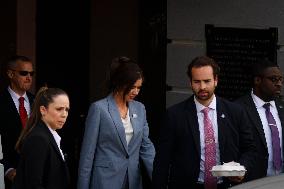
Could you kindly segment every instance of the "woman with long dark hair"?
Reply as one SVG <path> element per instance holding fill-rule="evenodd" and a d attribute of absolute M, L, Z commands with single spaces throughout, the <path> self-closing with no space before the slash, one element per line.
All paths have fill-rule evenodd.
<path fill-rule="evenodd" d="M 69 98 L 66 92 L 58 88 L 52 88 L 42 87 L 38 92 L 35 98 L 31 114 L 26 126 L 22 132 L 17 142 L 16 149 L 20 155 L 20 161 L 17 170 L 17 172 L 13 186 L 14 189 L 69 189 L 69 176 L 63 153 L 60 147 L 60 141 L 61 139 L 56 130 L 61 129 L 66 121 L 70 107 L 69 102 Z"/>

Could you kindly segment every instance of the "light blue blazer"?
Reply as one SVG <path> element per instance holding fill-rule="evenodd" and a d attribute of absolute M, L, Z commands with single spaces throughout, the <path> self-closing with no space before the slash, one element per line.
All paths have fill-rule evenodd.
<path fill-rule="evenodd" d="M 149 176 L 152 177 L 153 162 L 155 154 L 155 149 L 153 144 L 148 137 L 149 130 L 146 118 L 146 113 L 144 105 L 142 103 L 135 101 L 131 101 L 128 105 L 130 118 L 134 132 L 132 138 L 127 146 L 125 131 L 116 103 L 111 93 L 109 96 L 92 104 L 91 103 L 86 121 L 85 130 L 80 157 L 78 175 L 78 189 L 121 189 L 127 169 L 128 171 L 129 189 L 142 189 L 142 182 L 140 170 L 139 159 L 140 158 L 145 166 Z"/>

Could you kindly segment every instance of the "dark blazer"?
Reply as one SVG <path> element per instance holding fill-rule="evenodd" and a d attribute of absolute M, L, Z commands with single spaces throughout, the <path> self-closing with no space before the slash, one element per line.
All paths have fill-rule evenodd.
<path fill-rule="evenodd" d="M 42 122 L 38 123 L 24 141 L 23 145 L 21 149 L 19 165 L 17 168 L 17 174 L 14 182 L 13 189 L 68 189 L 70 180 L 66 164 L 61 155 L 58 147 L 53 136 L 46 125 Z"/>
<path fill-rule="evenodd" d="M 168 109 L 166 113 L 165 122 L 161 131 L 160 139 L 158 144 L 157 153 L 154 161 L 153 180 L 153 189 L 160 189 L 168 187 L 170 189 L 176 188 L 183 189 L 194 188 L 194 186 L 198 180 L 200 169 L 200 158 L 201 156 L 200 137 L 196 107 L 193 96 L 192 97 Z M 253 165 L 255 148 L 248 120 L 245 113 L 242 108 L 238 105 L 216 97 L 217 116 L 220 157 L 220 162 L 227 162 L 234 161 L 244 165 L 249 173 Z M 224 184 L 229 185 L 228 181 L 224 178 Z"/>
<path fill-rule="evenodd" d="M 245 109 L 249 119 L 250 123 L 250 125 L 252 125 L 255 143 L 256 145 L 256 149 L 258 154 L 255 165 L 256 165 L 253 170 L 248 176 L 252 179 L 256 179 L 264 177 L 267 175 L 268 159 L 269 153 L 268 155 L 268 150 L 264 132 L 261 120 L 258 113 L 254 102 L 250 93 L 249 95 L 244 96 L 237 100 L 237 102 L 241 104 Z M 281 100 L 276 100 L 275 103 L 277 107 L 278 113 L 281 123 L 283 130 L 282 128 L 282 136 L 284 136 L 284 127 L 283 129 L 284 122 L 284 104 Z M 283 139 L 282 141 L 282 146 L 284 146 Z"/>
<path fill-rule="evenodd" d="M 1 163 L 3 163 L 5 171 L 9 168 L 16 168 L 18 163 L 18 159 L 19 157 L 16 151 L 15 150 L 15 145 L 21 132 L 22 128 L 22 126 L 19 114 L 11 96 L 7 89 L 0 93 L 0 130 L 2 146 L 3 154 L 3 159 Z M 28 92 L 27 91 L 27 95 L 29 99 L 30 105 L 32 105 L 34 97 L 35 96 Z"/>

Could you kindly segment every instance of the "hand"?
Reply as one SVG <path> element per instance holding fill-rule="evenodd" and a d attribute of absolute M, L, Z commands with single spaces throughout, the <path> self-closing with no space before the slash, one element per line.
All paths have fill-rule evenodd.
<path fill-rule="evenodd" d="M 242 181 L 244 178 L 244 176 L 233 176 L 235 177 L 231 176 L 233 177 L 228 177 L 229 180 L 233 182 L 238 183 L 242 182 Z"/>
<path fill-rule="evenodd" d="M 9 171 L 5 176 L 6 178 L 12 182 L 13 182 L 14 179 L 16 175 L 16 169 L 12 168 L 14 169 L 9 170 Z"/>

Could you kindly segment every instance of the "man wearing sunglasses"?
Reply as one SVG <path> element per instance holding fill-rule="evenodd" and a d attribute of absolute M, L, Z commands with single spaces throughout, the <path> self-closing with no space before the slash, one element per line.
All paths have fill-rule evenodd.
<path fill-rule="evenodd" d="M 283 146 L 284 127 L 283 129 L 284 121 L 284 103 L 279 99 L 281 92 L 283 81 L 283 75 L 280 69 L 276 64 L 266 60 L 257 63 L 253 68 L 253 87 L 251 93 L 237 100 L 246 110 L 248 116 L 253 127 L 254 139 L 257 149 L 257 157 L 253 171 L 248 175 L 253 179 L 261 178 L 261 177 L 277 175 L 283 172 Z"/>
<path fill-rule="evenodd" d="M 18 138 L 22 130 L 25 126 L 27 120 L 30 114 L 31 109 L 34 95 L 27 91 L 31 88 L 33 79 L 34 71 L 32 61 L 28 58 L 24 56 L 13 56 L 6 64 L 6 69 L 7 79 L 9 80 L 9 84 L 5 90 L 0 93 L 0 132 L 2 140 L 3 159 L 2 162 L 4 166 L 5 172 L 5 181 L 6 189 L 12 187 L 10 186 L 16 174 L 16 169 L 18 161 L 18 155 L 15 149 L 15 145 Z"/>

